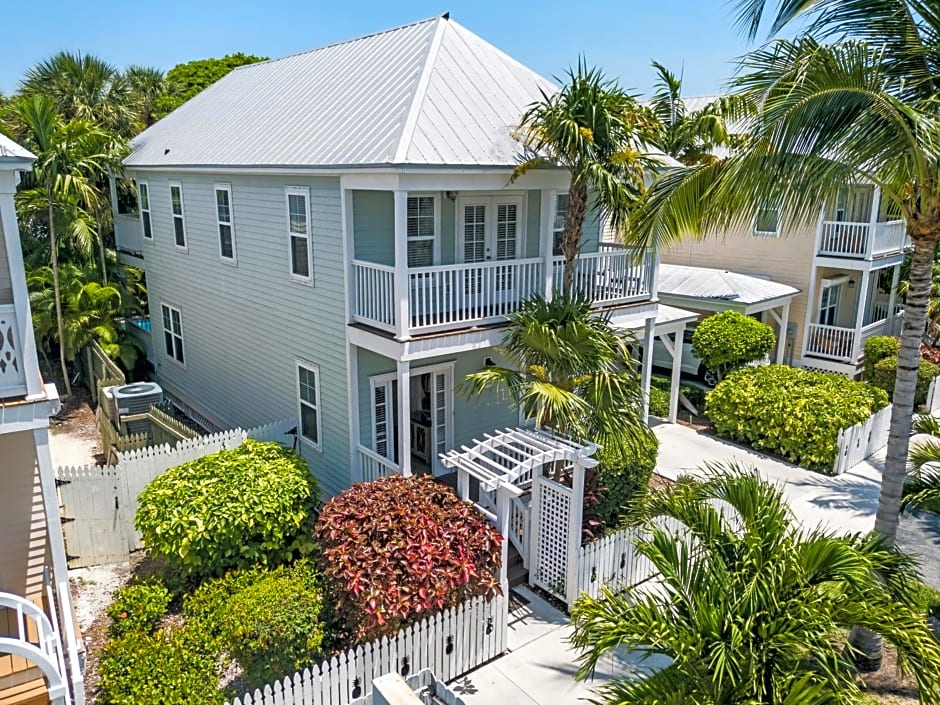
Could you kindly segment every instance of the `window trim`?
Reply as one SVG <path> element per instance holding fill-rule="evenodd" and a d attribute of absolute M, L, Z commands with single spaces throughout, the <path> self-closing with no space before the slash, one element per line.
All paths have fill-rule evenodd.
<path fill-rule="evenodd" d="M 777 238 L 781 237 L 782 209 L 780 206 L 775 207 L 771 206 L 760 206 L 755 213 L 751 225 L 751 235 L 754 237 Z M 775 209 L 777 214 L 776 225 L 775 231 L 767 231 L 757 230 L 757 221 L 761 211 L 769 211 Z"/>
<path fill-rule="evenodd" d="M 286 186 L 284 190 L 285 196 L 285 213 L 286 223 L 288 268 L 290 279 L 295 282 L 312 286 L 314 282 L 313 232 L 311 215 L 310 192 L 309 187 Z M 293 272 L 293 256 L 292 239 L 301 235 L 291 231 L 290 216 L 290 195 L 304 196 L 305 202 L 306 227 L 308 276 L 304 276 Z"/>
<path fill-rule="evenodd" d="M 431 238 L 433 245 L 433 254 L 431 266 L 438 266 L 441 262 L 441 199 L 442 195 L 438 192 L 408 192 L 406 200 L 406 240 L 410 242 L 413 239 L 417 241 L 424 241 Z M 433 204 L 433 237 L 409 238 L 407 235 L 407 209 L 408 205 L 407 201 L 413 198 L 422 198 L 427 197 L 432 198 Z M 409 269 L 415 269 L 410 266 Z"/>
<path fill-rule="evenodd" d="M 232 188 L 230 183 L 215 183 L 213 189 L 213 193 L 216 218 L 216 229 L 220 260 L 224 263 L 232 266 L 237 265 L 237 254 L 235 234 L 234 211 L 234 205 L 232 193 Z M 229 221 L 226 223 L 219 218 L 218 193 L 220 191 L 226 192 L 228 197 Z M 232 253 L 231 257 L 224 256 L 222 249 L 222 242 L 221 229 L 222 225 L 228 225 L 230 230 Z"/>
<path fill-rule="evenodd" d="M 318 365 L 299 358 L 295 360 L 294 370 L 297 404 L 297 437 L 309 447 L 318 451 L 323 451 L 322 418 L 322 397 L 320 369 Z M 299 373 L 301 368 L 313 373 L 315 377 L 316 404 L 312 405 L 301 398 L 300 377 Z M 304 404 L 311 406 L 316 411 L 317 425 L 317 441 L 315 442 L 303 434 L 302 412 Z"/>
<path fill-rule="evenodd" d="M 188 254 L 188 237 L 185 213 L 184 196 L 183 187 L 181 181 L 175 180 L 168 181 L 168 187 L 170 199 L 170 210 L 172 231 L 174 243 L 177 250 Z M 175 222 L 178 217 L 182 221 L 183 239 L 184 244 L 180 245 L 177 241 L 176 236 Z M 176 214 L 173 209 L 173 189 L 178 187 L 180 196 L 180 214 Z"/>
<path fill-rule="evenodd" d="M 161 330 L 164 335 L 164 342 L 163 347 L 164 357 L 170 360 L 175 364 L 185 368 L 187 359 L 185 337 L 182 320 L 183 319 L 181 307 L 162 301 L 160 302 L 161 324 Z M 170 354 L 166 349 L 166 343 L 165 336 L 168 332 L 174 339 L 178 338 L 183 356 L 182 362 L 176 358 L 174 349 L 174 354 Z M 180 333 L 176 334 L 172 328 L 172 314 L 174 311 L 178 314 L 180 323 Z M 165 309 L 170 312 L 170 329 L 167 331 L 163 314 Z"/>
<path fill-rule="evenodd" d="M 141 221 L 141 228 L 142 240 L 150 242 L 154 242 L 153 230 L 152 209 L 150 199 L 149 182 L 138 180 L 137 185 L 138 210 Z M 143 200 L 141 197 L 141 186 L 147 191 L 147 208 L 142 207 Z M 150 235 L 148 238 L 144 224 L 144 218 L 146 214 L 146 221 L 150 223 Z"/>
<path fill-rule="evenodd" d="M 392 463 L 398 465 L 396 457 L 398 453 L 395 430 L 396 401 L 395 396 L 392 392 L 394 383 L 400 381 L 398 376 L 395 372 L 369 376 L 370 395 L 369 399 L 371 427 L 371 450 Z M 377 448 L 377 440 L 376 429 L 377 423 L 375 401 L 375 390 L 379 387 L 386 387 L 386 404 L 391 412 L 391 418 L 387 418 L 388 434 L 386 438 L 387 454 L 382 454 Z"/>

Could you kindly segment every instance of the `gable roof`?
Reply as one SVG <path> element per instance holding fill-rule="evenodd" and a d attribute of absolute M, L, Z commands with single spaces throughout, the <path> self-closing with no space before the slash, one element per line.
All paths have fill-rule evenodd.
<path fill-rule="evenodd" d="M 35 159 L 35 155 L 0 132 L 0 163 L 5 163 L 9 161 L 22 162 L 30 162 Z"/>
<path fill-rule="evenodd" d="M 243 66 L 233 71 L 133 139 L 127 166 L 351 167 L 388 165 L 509 166 L 516 164 L 521 145 L 511 135 L 527 106 L 557 87 L 446 16 L 439 17 L 284 58 Z"/>
<path fill-rule="evenodd" d="M 702 267 L 667 264 L 660 264 L 658 290 L 661 296 L 688 299 L 717 300 L 746 305 L 750 305 L 797 295 L 800 290 L 788 285 L 755 276 L 724 270 Z"/>

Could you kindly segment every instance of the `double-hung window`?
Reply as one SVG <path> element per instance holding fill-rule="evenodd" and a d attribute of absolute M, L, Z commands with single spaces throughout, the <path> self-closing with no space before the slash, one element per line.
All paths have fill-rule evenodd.
<path fill-rule="evenodd" d="M 309 189 L 305 188 L 289 187 L 285 190 L 286 196 L 289 243 L 290 272 L 293 279 L 307 283 L 313 283 L 313 259 L 309 199 Z"/>
<path fill-rule="evenodd" d="M 553 242 L 552 247 L 554 256 L 559 256 L 563 254 L 562 249 L 562 243 L 568 208 L 568 193 L 556 194 L 553 225 Z"/>
<path fill-rule="evenodd" d="M 215 184 L 215 197 L 220 258 L 225 262 L 235 263 L 236 258 L 231 186 L 227 184 Z"/>
<path fill-rule="evenodd" d="M 171 210 L 174 232 L 175 243 L 177 247 L 182 250 L 187 250 L 186 230 L 182 186 L 180 182 L 170 182 L 169 187 L 170 192 Z"/>
<path fill-rule="evenodd" d="M 839 304 L 841 297 L 841 285 L 834 285 L 822 289 L 820 304 L 819 319 L 820 324 L 828 326 L 833 326 L 837 325 L 839 312 Z"/>
<path fill-rule="evenodd" d="M 153 236 L 149 196 L 149 186 L 147 182 L 138 182 L 138 205 L 142 228 L 143 237 L 148 240 L 153 240 Z"/>
<path fill-rule="evenodd" d="M 164 333 L 165 352 L 167 356 L 175 360 L 181 364 L 185 364 L 183 336 L 181 317 L 181 310 L 165 303 L 161 305 L 163 333 Z"/>
<path fill-rule="evenodd" d="M 409 267 L 419 267 L 432 266 L 435 262 L 435 200 L 433 196 L 409 196 L 407 200 L 407 255 Z"/>
<path fill-rule="evenodd" d="M 298 411 L 300 420 L 299 430 L 303 439 L 316 447 L 320 447 L 321 427 L 319 408 L 319 370 L 316 366 L 297 360 Z"/>
<path fill-rule="evenodd" d="M 780 233 L 780 227 L 781 211 L 779 207 L 759 207 L 755 215 L 752 226 L 752 235 L 756 237 L 779 237 Z"/>

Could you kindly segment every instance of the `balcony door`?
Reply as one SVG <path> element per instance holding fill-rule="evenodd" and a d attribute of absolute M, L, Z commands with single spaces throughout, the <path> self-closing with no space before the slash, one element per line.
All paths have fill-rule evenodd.
<path fill-rule="evenodd" d="M 521 196 L 463 197 L 458 202 L 458 256 L 461 262 L 467 264 L 517 260 L 520 252 L 523 227 L 523 200 Z M 507 265 L 466 271 L 465 293 L 477 297 L 482 297 L 484 304 L 504 303 L 507 296 L 511 296 L 515 286 L 513 266 Z"/>

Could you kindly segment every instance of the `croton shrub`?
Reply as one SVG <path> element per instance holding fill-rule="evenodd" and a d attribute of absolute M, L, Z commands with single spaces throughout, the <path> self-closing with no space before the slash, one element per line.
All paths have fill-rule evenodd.
<path fill-rule="evenodd" d="M 258 565 L 276 565 L 311 551 L 313 547 L 310 535 L 319 499 L 318 487 L 303 458 L 277 443 L 262 443 L 249 439 L 236 448 L 221 451 L 170 469 L 153 480 L 139 496 L 135 525 L 141 533 L 146 548 L 184 573 L 200 578 L 222 575 L 227 570 Z"/>
<path fill-rule="evenodd" d="M 743 368 L 732 373 L 718 384 L 707 396 L 706 412 L 721 437 L 740 442 L 789 460 L 803 467 L 827 473 L 831 472 L 838 450 L 838 434 L 840 430 L 862 422 L 888 404 L 888 396 L 883 390 L 864 382 L 853 381 L 841 375 L 804 370 L 782 365 Z"/>
<path fill-rule="evenodd" d="M 472 505 L 459 499 L 451 490 L 427 477 L 391 477 L 355 485 L 331 500 L 321 509 L 314 535 L 320 547 L 320 570 L 331 592 L 337 629 L 355 640 L 369 640 L 395 633 L 404 625 L 478 595 L 491 596 L 499 592 L 498 574 L 501 560 L 501 536 Z"/>
<path fill-rule="evenodd" d="M 775 347 L 776 339 L 773 329 L 768 325 L 753 318 L 734 311 L 725 311 L 706 318 L 696 326 L 692 341 L 694 354 L 699 358 L 707 369 L 713 371 L 721 378 L 730 371 L 747 364 L 761 360 Z"/>

